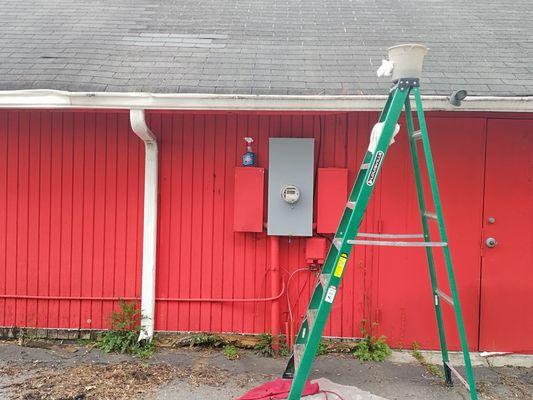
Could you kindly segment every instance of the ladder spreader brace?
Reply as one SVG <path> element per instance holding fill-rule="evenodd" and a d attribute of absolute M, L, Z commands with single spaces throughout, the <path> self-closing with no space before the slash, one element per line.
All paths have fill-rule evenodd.
<path fill-rule="evenodd" d="M 353 187 L 309 304 L 308 309 L 297 336 L 294 347 L 283 377 L 293 379 L 289 400 L 299 400 L 306 381 L 342 278 L 346 264 L 351 252 L 353 245 L 370 245 L 412 247 L 425 247 L 433 296 L 446 383 L 451 386 L 453 373 L 469 390 L 471 400 L 477 400 L 477 394 L 460 305 L 440 199 L 420 93 L 418 78 L 401 78 L 391 89 L 386 103 L 378 121 L 384 124 L 375 149 L 369 147 L 363 159 Z M 398 120 L 404 108 L 423 231 L 421 234 L 393 234 L 359 233 L 358 230 L 369 202 L 373 189 L 389 147 Z M 452 306 L 454 310 L 465 364 L 466 379 L 450 364 L 440 300 Z M 438 288 L 433 252 L 433 247 L 442 248 L 451 295 L 445 293 Z M 423 192 L 419 158 L 417 146 L 421 141 L 435 210 L 427 210 Z M 429 222 L 437 222 L 440 241 L 431 241 Z M 410 95 L 414 96 L 419 129 L 414 129 Z M 401 241 L 380 239 L 411 239 Z"/>

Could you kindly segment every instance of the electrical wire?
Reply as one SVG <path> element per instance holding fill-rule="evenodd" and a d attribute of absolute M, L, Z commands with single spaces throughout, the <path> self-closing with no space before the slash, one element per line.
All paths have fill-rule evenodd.
<path fill-rule="evenodd" d="M 330 394 L 331 394 L 335 395 L 338 399 L 343 400 L 345 399 L 338 393 L 330 390 L 321 390 L 318 392 L 324 394 L 325 400 L 329 400 L 328 392 Z"/>
<path fill-rule="evenodd" d="M 290 300 L 289 289 L 290 283 L 293 276 L 300 272 L 306 271 L 310 271 L 308 267 L 303 267 L 305 268 L 301 268 L 297 269 L 290 274 L 287 281 L 286 295 L 287 299 L 289 315 L 289 319 L 292 324 L 293 321 L 293 317 L 291 304 Z M 298 296 L 298 300 L 301 293 L 301 291 Z"/>

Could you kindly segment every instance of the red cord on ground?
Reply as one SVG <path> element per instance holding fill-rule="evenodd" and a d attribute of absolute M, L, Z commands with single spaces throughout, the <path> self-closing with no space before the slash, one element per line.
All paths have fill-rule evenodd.
<path fill-rule="evenodd" d="M 319 394 L 320 393 L 323 393 L 325 397 L 325 400 L 329 400 L 328 393 L 331 394 L 335 395 L 338 399 L 343 400 L 345 399 L 342 396 L 336 392 L 328 390 L 320 390 Z"/>

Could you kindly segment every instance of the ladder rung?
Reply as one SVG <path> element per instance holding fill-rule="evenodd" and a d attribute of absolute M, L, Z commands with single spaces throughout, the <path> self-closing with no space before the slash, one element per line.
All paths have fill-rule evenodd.
<path fill-rule="evenodd" d="M 457 370 L 453 367 L 449 361 L 445 362 L 445 363 L 448 367 L 467 389 L 468 390 L 470 391 L 470 386 L 468 383 Z"/>
<path fill-rule="evenodd" d="M 295 376 L 305 350 L 306 345 L 304 344 L 295 344 L 293 347 L 293 351 L 294 371 Z"/>
<path fill-rule="evenodd" d="M 309 330 L 311 330 L 317 315 L 318 311 L 317 309 L 309 309 L 307 312 L 307 318 L 308 326 Z"/>
<path fill-rule="evenodd" d="M 364 170 L 369 168 L 370 164 L 368 163 L 365 163 L 361 164 L 361 165 L 360 169 Z"/>
<path fill-rule="evenodd" d="M 355 206 L 355 202 L 349 201 L 348 201 L 346 205 L 346 207 L 353 210 Z"/>
<path fill-rule="evenodd" d="M 319 276 L 319 280 L 323 288 L 324 287 L 327 285 L 327 284 L 329 280 L 331 274 L 320 274 Z"/>
<path fill-rule="evenodd" d="M 338 249 L 336 250 L 340 250 L 340 248 L 342 244 L 342 238 L 334 238 L 332 244 L 333 242 L 333 245 Z"/>
<path fill-rule="evenodd" d="M 389 234 L 367 233 L 359 233 L 358 232 L 357 237 L 376 238 L 386 238 L 393 239 L 398 238 L 398 239 L 402 238 L 409 239 L 424 239 L 424 234 Z"/>
<path fill-rule="evenodd" d="M 413 133 L 412 138 L 416 141 L 420 140 L 422 139 L 422 135 L 420 130 L 418 130 Z"/>
<path fill-rule="evenodd" d="M 447 302 L 451 305 L 454 306 L 454 302 L 452 298 L 448 295 L 440 290 L 441 289 L 436 289 L 435 294 Z"/>
<path fill-rule="evenodd" d="M 428 211 L 425 211 L 423 215 L 428 218 L 436 220 L 438 220 L 438 217 L 436 213 Z"/>
<path fill-rule="evenodd" d="M 405 247 L 443 247 L 447 246 L 447 242 L 428 242 L 414 241 L 410 242 L 398 241 L 385 241 L 363 240 L 348 240 L 348 244 L 363 245 L 388 246 Z"/>

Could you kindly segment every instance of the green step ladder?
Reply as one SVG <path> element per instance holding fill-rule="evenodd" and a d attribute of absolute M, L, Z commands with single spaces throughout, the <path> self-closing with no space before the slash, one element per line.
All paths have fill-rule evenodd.
<path fill-rule="evenodd" d="M 442 210 L 422 104 L 418 78 L 403 78 L 398 80 L 390 90 L 388 99 L 379 119 L 383 123 L 381 133 L 374 148 L 369 147 L 365 155 L 323 267 L 295 342 L 294 347 L 283 377 L 293 379 L 289 400 L 299 400 L 308 376 L 326 323 L 339 287 L 353 245 L 410 246 L 426 247 L 426 251 L 440 341 L 446 384 L 452 386 L 452 373 L 469 389 L 471 400 L 477 400 L 475 383 L 464 326 L 446 231 L 443 219 Z M 423 234 L 385 234 L 359 233 L 360 226 L 376 181 L 395 131 L 397 122 L 404 107 L 423 230 Z M 466 379 L 462 377 L 450 363 L 441 308 L 442 300 L 454 309 L 466 371 Z M 451 296 L 438 288 L 433 253 L 434 246 L 442 249 L 451 292 Z M 425 204 L 417 145 L 421 142 L 423 149 L 435 210 L 428 210 Z M 431 223 L 437 223 L 441 241 L 431 241 L 429 227 Z M 415 130 L 411 108 L 411 94 L 414 98 L 419 129 Z M 402 241 L 379 240 L 381 239 L 405 239 Z"/>

